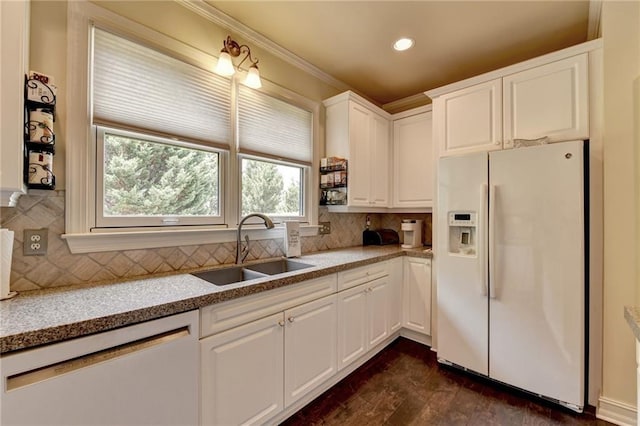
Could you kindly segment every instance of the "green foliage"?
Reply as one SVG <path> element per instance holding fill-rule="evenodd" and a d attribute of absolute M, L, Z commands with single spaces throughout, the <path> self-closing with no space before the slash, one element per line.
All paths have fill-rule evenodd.
<path fill-rule="evenodd" d="M 242 216 L 255 212 L 277 215 L 300 215 L 300 193 L 299 182 L 290 181 L 285 190 L 283 175 L 277 164 L 262 161 L 243 159 L 242 192 Z"/>
<path fill-rule="evenodd" d="M 243 170 L 242 184 L 243 188 L 242 195 L 242 215 L 244 216 L 252 212 L 273 213 L 277 211 L 279 206 L 283 188 L 283 182 L 282 175 L 279 173 L 275 164 L 259 161 L 245 160 Z"/>
<path fill-rule="evenodd" d="M 123 216 L 128 215 L 218 215 L 218 154 L 209 152 L 133 139 L 112 135 L 105 135 L 104 194 L 104 205 L 105 215 Z"/>
<path fill-rule="evenodd" d="M 282 203 L 280 209 L 283 213 L 292 215 L 296 215 L 300 214 L 300 186 L 295 184 L 292 181 L 284 192 Z"/>

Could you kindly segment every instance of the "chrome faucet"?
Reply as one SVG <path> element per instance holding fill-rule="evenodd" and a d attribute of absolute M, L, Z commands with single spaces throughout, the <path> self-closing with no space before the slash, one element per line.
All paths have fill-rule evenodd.
<path fill-rule="evenodd" d="M 242 226 L 247 219 L 251 217 L 260 217 L 264 222 L 265 227 L 268 229 L 274 228 L 274 224 L 270 218 L 263 214 L 259 213 L 251 213 L 240 220 L 237 230 L 237 241 L 236 260 L 235 264 L 242 264 L 249 252 L 249 236 L 245 235 L 246 245 L 243 249 L 241 246 L 241 234 Z"/>

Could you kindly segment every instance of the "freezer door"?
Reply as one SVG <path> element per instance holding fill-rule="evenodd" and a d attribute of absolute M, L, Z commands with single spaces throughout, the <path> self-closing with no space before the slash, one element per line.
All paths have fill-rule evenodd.
<path fill-rule="evenodd" d="M 488 313 L 486 253 L 486 242 L 488 158 L 487 153 L 478 153 L 464 156 L 442 158 L 439 163 L 437 215 L 438 237 L 436 252 L 438 265 L 437 272 L 437 319 L 438 357 L 484 375 L 488 375 Z M 455 248 L 456 241 L 450 237 L 449 212 L 467 212 L 476 214 L 475 238 L 477 246 L 473 253 L 462 253 Z"/>
<path fill-rule="evenodd" d="M 490 261 L 490 283 L 489 374 L 492 378 L 538 394 L 579 406 L 584 405 L 584 327 L 585 321 L 583 141 L 576 141 L 491 153 L 489 164 L 492 218 L 489 224 L 492 234 L 490 252 L 494 254 Z"/>

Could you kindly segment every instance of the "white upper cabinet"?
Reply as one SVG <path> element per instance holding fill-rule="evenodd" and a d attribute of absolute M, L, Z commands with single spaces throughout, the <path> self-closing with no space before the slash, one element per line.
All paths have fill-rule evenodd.
<path fill-rule="evenodd" d="M 326 157 L 334 156 L 348 159 L 348 172 L 347 205 L 355 207 L 385 207 L 389 206 L 390 148 L 390 128 L 389 119 L 382 110 L 378 110 L 375 106 L 351 92 L 346 92 L 324 101 L 326 109 Z"/>
<path fill-rule="evenodd" d="M 28 71 L 29 29 L 30 3 L 26 1 L 0 1 L 0 40 L 3 59 L 0 64 L 0 109 L 1 113 L 0 120 L 1 124 L 0 129 L 0 207 L 12 207 L 16 205 L 18 197 L 26 192 L 26 187 L 23 180 L 24 98 L 24 84 L 25 75 Z"/>
<path fill-rule="evenodd" d="M 393 125 L 393 178 L 392 207 L 404 208 L 409 207 L 433 207 L 434 181 L 432 119 L 432 114 L 430 110 L 394 120 Z"/>
<path fill-rule="evenodd" d="M 438 140 L 440 155 L 452 155 L 483 151 L 502 149 L 502 79 L 496 79 L 459 90 L 440 96 L 434 100 L 435 128 L 435 134 Z"/>
<path fill-rule="evenodd" d="M 372 151 L 372 159 L 369 170 L 371 175 L 369 182 L 371 204 L 378 207 L 383 206 L 389 206 L 390 178 L 390 162 L 391 156 L 390 133 L 390 124 L 389 120 L 374 113 L 370 116 L 370 120 L 372 131 L 371 145 Z"/>
<path fill-rule="evenodd" d="M 584 139 L 589 138 L 588 107 L 588 68 L 587 53 L 569 58 L 504 77 L 503 82 L 504 106 L 504 141 L 505 148 L 513 147 L 513 139 L 535 139 L 549 136 L 549 142 Z"/>
<path fill-rule="evenodd" d="M 425 94 L 433 99 L 434 133 L 440 157 L 475 152 L 514 148 L 516 139 L 533 140 L 547 137 L 549 142 L 589 139 L 589 52 L 599 48 L 599 41 L 585 43 L 426 92 Z"/>

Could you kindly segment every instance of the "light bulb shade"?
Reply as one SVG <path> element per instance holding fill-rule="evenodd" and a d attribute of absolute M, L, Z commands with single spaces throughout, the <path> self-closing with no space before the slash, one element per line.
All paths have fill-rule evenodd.
<path fill-rule="evenodd" d="M 249 87 L 255 89 L 262 87 L 258 67 L 254 65 L 249 68 L 248 73 L 245 79 L 244 84 Z"/>
<path fill-rule="evenodd" d="M 216 65 L 214 72 L 217 74 L 224 76 L 230 76 L 234 74 L 235 70 L 229 53 L 225 52 L 221 52 Z"/>

